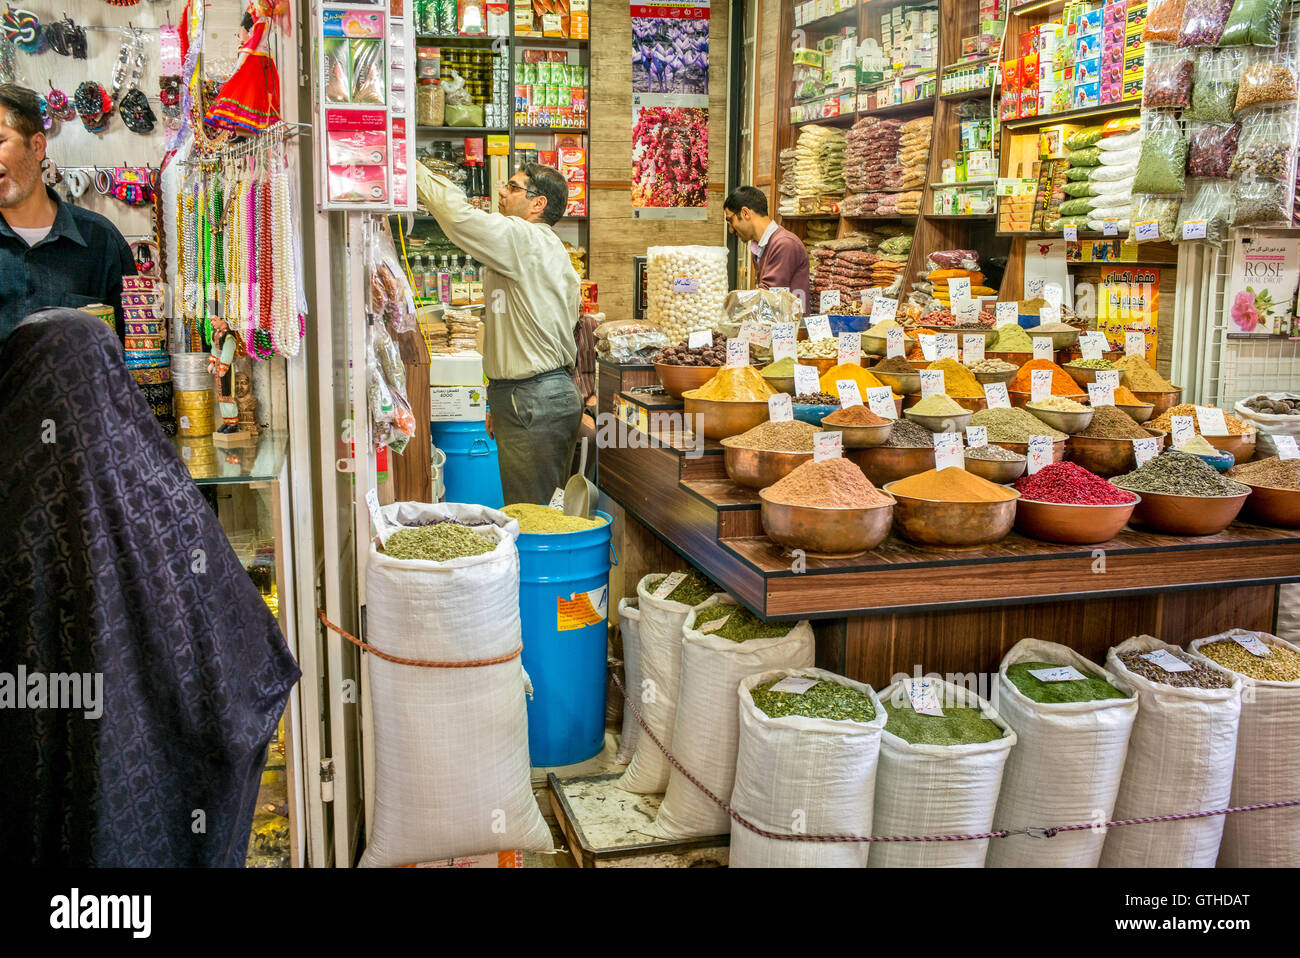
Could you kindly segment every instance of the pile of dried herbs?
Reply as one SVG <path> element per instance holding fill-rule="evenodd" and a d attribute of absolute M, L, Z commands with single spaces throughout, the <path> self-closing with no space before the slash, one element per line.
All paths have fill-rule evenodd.
<path fill-rule="evenodd" d="M 1007 677 L 1020 692 L 1035 702 L 1051 704 L 1079 702 L 1129 697 L 1104 679 L 1089 677 L 1083 680 L 1044 682 L 1030 674 L 1030 670 L 1058 669 L 1059 665 L 1041 662 L 1028 662 L 1010 666 L 1007 671 Z"/>
<path fill-rule="evenodd" d="M 721 590 L 698 570 L 692 569 L 685 573 L 685 578 L 666 596 L 656 597 L 690 606 L 698 605 Z M 667 576 L 654 576 L 647 584 L 648 590 L 652 595 Z"/>
<path fill-rule="evenodd" d="M 783 680 L 777 678 L 754 687 L 750 693 L 755 706 L 771 718 L 798 716 L 844 721 L 871 722 L 875 717 L 875 708 L 869 696 L 855 689 L 830 681 L 822 680 L 802 693 L 771 691 L 772 686 Z"/>
<path fill-rule="evenodd" d="M 769 625 L 756 617 L 740 605 L 723 603 L 697 610 L 694 625 L 695 630 L 718 636 L 737 643 L 760 638 L 776 638 L 786 635 L 790 630 L 790 626 L 778 623 Z M 709 627 L 709 623 L 722 619 L 726 620 L 721 626 L 715 629 Z"/>
<path fill-rule="evenodd" d="M 919 714 L 913 710 L 909 700 L 904 696 L 898 705 L 889 700 L 883 702 L 887 716 L 886 730 L 912 744 L 951 746 L 984 743 L 1002 738 L 1005 733 L 998 725 L 983 716 L 978 708 L 943 706 L 943 717 Z"/>
<path fill-rule="evenodd" d="M 401 528 L 389 536 L 384 546 L 384 552 L 393 558 L 402 559 L 436 561 L 448 561 L 452 559 L 481 555 L 493 551 L 497 545 L 495 541 L 464 526 L 450 523 L 440 523 L 412 528 Z"/>

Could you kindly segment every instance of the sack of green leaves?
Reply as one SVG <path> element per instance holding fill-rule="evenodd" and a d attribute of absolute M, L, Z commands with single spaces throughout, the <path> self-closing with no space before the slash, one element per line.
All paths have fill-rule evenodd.
<path fill-rule="evenodd" d="M 988 701 L 963 687 L 933 677 L 898 681 L 879 694 L 887 716 L 878 764 L 872 830 L 876 835 L 903 836 L 986 833 L 991 830 L 1007 758 L 1017 740 L 1016 734 Z M 983 867 L 990 839 L 968 841 L 875 843 L 869 852 L 868 867 Z M 923 683 L 930 684 L 942 715 L 923 714 L 912 706 L 913 697 L 926 709 Z"/>
<path fill-rule="evenodd" d="M 643 677 L 640 656 L 640 614 L 637 597 L 627 597 L 618 602 L 618 620 L 622 646 L 622 655 L 624 670 L 624 687 L 634 702 L 639 701 Z M 616 763 L 626 765 L 631 761 L 640 737 L 640 726 L 632 710 L 623 705 L 622 727 L 616 759 Z"/>
<path fill-rule="evenodd" d="M 1116 687 L 1108 674 L 1099 666 L 1063 645 L 1026 637 L 1016 644 L 1002 660 L 997 683 L 999 713 L 1016 732 L 1017 744 L 1007 759 L 994 827 L 1014 832 L 1010 837 L 990 843 L 986 867 L 1096 867 L 1102 851 L 1105 833 L 1092 830 L 1063 833 L 1046 842 L 1022 833 L 1026 826 L 1083 822 L 1110 815 L 1120 785 L 1130 733 L 1139 707 L 1133 692 Z"/>
<path fill-rule="evenodd" d="M 680 694 L 673 727 L 671 751 L 682 766 L 724 802 L 731 798 L 740 725 L 735 691 L 744 676 L 777 668 L 805 668 L 814 665 L 813 629 L 806 620 L 793 625 L 765 623 L 731 600 L 715 596 L 690 612 L 683 623 L 679 645 L 681 664 Z M 726 813 L 674 767 L 657 818 L 649 830 L 657 836 L 674 839 L 728 834 L 730 820 Z"/>
<path fill-rule="evenodd" d="M 780 834 L 871 835 L 878 752 L 886 714 L 872 687 L 817 668 L 786 669 L 750 674 L 739 683 L 739 738 L 735 777 L 730 804 L 736 813 L 763 830 Z M 763 837 L 732 820 L 729 867 L 865 867 L 870 844 L 793 841 Z"/>

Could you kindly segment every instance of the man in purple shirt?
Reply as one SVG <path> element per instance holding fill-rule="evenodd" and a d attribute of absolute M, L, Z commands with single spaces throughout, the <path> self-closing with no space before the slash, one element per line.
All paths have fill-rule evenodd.
<path fill-rule="evenodd" d="M 800 302 L 806 315 L 809 308 L 809 257 L 803 242 L 793 233 L 777 225 L 768 214 L 768 201 L 763 192 L 752 186 L 742 186 L 733 191 L 724 202 L 724 211 L 730 231 L 748 244 L 758 273 L 757 287 L 761 289 L 786 287 Z"/>

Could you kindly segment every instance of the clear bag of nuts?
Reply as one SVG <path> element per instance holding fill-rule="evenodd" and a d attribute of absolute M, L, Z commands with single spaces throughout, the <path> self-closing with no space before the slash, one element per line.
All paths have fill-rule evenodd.
<path fill-rule="evenodd" d="M 690 332 L 713 328 L 722 319 L 722 306 L 728 290 L 727 263 L 728 251 L 726 247 L 693 246 L 651 247 L 647 250 L 647 319 L 661 327 L 671 344 L 685 340 Z"/>
<path fill-rule="evenodd" d="M 1235 108 L 1238 113 L 1247 108 L 1267 106 L 1296 101 L 1297 97 L 1297 77 L 1292 59 L 1288 56 L 1280 56 L 1270 53 L 1257 55 L 1248 61 L 1242 75 Z"/>

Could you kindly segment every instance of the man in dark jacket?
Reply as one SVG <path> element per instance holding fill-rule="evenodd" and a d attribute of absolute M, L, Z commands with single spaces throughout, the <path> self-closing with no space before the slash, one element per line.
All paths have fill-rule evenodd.
<path fill-rule="evenodd" d="M 776 224 L 769 215 L 767 197 L 753 186 L 742 186 L 733 191 L 724 202 L 724 210 L 729 229 L 743 241 L 747 242 L 756 267 L 758 278 L 757 286 L 761 289 L 785 287 L 801 302 L 805 315 L 810 311 L 809 257 L 803 242 L 794 234 Z"/>

